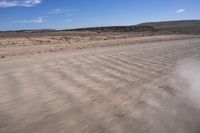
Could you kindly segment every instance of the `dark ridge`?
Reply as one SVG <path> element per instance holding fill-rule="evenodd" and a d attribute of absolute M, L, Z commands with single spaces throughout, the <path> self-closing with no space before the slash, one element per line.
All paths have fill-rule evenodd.
<path fill-rule="evenodd" d="M 151 26 L 158 29 L 164 29 L 179 28 L 192 28 L 190 27 L 200 28 L 200 20 L 182 20 L 178 21 L 170 21 L 154 22 L 149 22 L 136 25 L 139 26 Z"/>
<path fill-rule="evenodd" d="M 44 32 L 53 32 L 57 30 L 51 29 L 37 29 L 33 30 L 29 29 L 31 30 L 19 30 L 5 31 L 0 31 L 0 33 L 9 33 L 7 32 L 12 33 L 18 33 L 22 32 L 27 33 L 31 33 Z"/>
<path fill-rule="evenodd" d="M 112 26 L 108 27 L 99 27 L 83 28 L 74 29 L 64 30 L 65 31 L 100 31 L 115 32 L 139 32 L 148 31 L 152 31 L 156 30 L 154 27 L 150 26 Z"/>
<path fill-rule="evenodd" d="M 151 22 L 130 26 L 120 26 L 100 27 L 93 27 L 85 28 L 71 29 L 59 30 L 49 29 L 29 30 L 9 31 L 4 31 L 0 32 L 0 37 L 19 37 L 40 36 L 56 36 L 63 35 L 65 36 L 70 34 L 74 35 L 79 34 L 86 34 L 86 31 L 94 32 L 98 33 L 109 32 L 119 32 L 117 33 L 123 32 L 139 34 L 141 33 L 145 35 L 199 35 L 200 33 L 200 20 L 181 20 L 179 21 L 171 21 L 155 22 Z M 76 33 L 74 32 L 72 31 L 76 31 Z"/>

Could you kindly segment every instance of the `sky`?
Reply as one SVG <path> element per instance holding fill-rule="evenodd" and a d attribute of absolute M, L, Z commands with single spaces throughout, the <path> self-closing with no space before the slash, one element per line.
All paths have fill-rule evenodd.
<path fill-rule="evenodd" d="M 35 29 L 66 29 L 87 27 L 102 26 L 113 26 L 132 25 L 141 23 L 145 22 L 149 22 L 175 20 L 187 20 L 200 19 L 200 0 L 0 0 L 0 31 L 12 30 Z"/>

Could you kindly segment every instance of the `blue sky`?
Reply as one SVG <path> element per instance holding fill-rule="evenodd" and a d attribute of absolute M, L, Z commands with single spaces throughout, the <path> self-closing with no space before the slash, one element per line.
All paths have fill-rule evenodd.
<path fill-rule="evenodd" d="M 200 19 L 200 0 L 0 0 L 0 30 L 9 30 L 32 29 L 44 29 L 48 28 L 53 29 L 64 29 L 84 27 L 97 26 L 124 25 L 131 25 L 140 23 L 144 22 L 155 21 L 178 20 L 193 19 Z"/>

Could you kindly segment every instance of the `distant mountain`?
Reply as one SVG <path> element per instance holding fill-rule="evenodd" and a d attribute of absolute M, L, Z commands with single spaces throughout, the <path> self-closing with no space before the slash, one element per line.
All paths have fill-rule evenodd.
<path fill-rule="evenodd" d="M 151 26 L 158 29 L 169 28 L 187 28 L 194 27 L 198 28 L 196 27 L 200 28 L 200 20 L 181 20 L 179 21 L 169 21 L 155 22 L 151 22 L 139 24 L 136 26 Z"/>
<path fill-rule="evenodd" d="M 118 26 L 98 27 L 93 27 L 83 28 L 73 29 L 59 30 L 49 29 L 29 30 L 9 31 L 0 32 L 0 37 L 11 36 L 30 36 L 30 35 L 34 36 L 49 35 L 53 36 L 57 35 L 64 34 L 67 32 L 72 31 L 84 32 L 88 31 L 100 33 L 103 32 L 127 32 L 136 34 L 151 35 L 182 35 L 180 34 L 189 35 L 200 35 L 200 20 L 182 20 L 178 21 L 170 21 L 156 22 L 152 22 L 144 23 L 136 25 L 128 26 Z"/>
<path fill-rule="evenodd" d="M 27 33 L 42 32 L 52 32 L 57 30 L 51 29 L 36 29 L 30 30 L 32 29 L 28 30 L 18 30 L 4 31 L 0 31 L 0 33 L 4 33 L 9 32 L 18 33 L 22 32 Z"/>
<path fill-rule="evenodd" d="M 82 28 L 67 30 L 65 31 L 100 31 L 115 32 L 132 32 L 130 31 L 135 32 L 140 32 L 147 31 L 151 31 L 156 30 L 151 26 L 110 26 L 108 27 L 96 27 Z"/>

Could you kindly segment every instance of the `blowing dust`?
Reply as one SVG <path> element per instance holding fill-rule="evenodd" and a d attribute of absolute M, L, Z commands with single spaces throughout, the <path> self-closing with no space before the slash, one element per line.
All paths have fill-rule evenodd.
<path fill-rule="evenodd" d="M 178 66 L 176 70 L 177 70 L 177 72 L 179 79 L 185 85 L 184 88 L 186 90 L 182 90 L 182 91 L 187 98 L 196 106 L 199 108 L 200 108 L 200 62 L 188 61 L 184 61 L 184 63 L 182 63 L 179 65 Z"/>
<path fill-rule="evenodd" d="M 172 73 L 167 79 L 164 83 L 165 85 L 161 87 L 162 89 L 152 96 L 153 101 L 154 105 L 150 104 L 145 114 L 145 118 L 149 118 L 149 120 L 154 120 L 153 124 L 149 126 L 150 132 L 155 133 L 167 133 L 171 132 L 176 133 L 200 133 L 200 96 L 200 62 L 192 60 L 187 60 L 182 61 L 177 65 Z M 150 100 L 148 98 L 148 103 Z"/>

